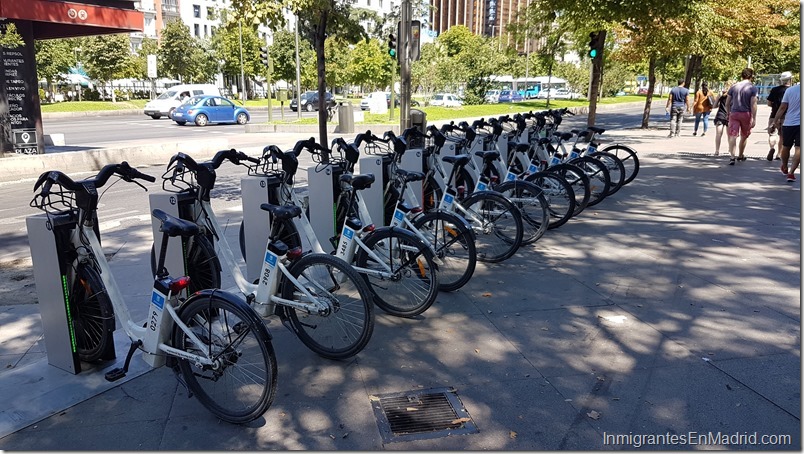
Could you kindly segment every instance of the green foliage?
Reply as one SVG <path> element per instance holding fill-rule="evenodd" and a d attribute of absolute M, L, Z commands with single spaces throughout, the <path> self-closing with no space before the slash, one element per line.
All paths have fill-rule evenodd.
<path fill-rule="evenodd" d="M 162 33 L 158 51 L 158 60 L 159 76 L 162 77 L 166 76 L 182 80 L 186 77 L 192 64 L 191 50 L 196 44 L 190 33 L 189 27 L 179 20 L 168 21 Z"/>
<path fill-rule="evenodd" d="M 88 74 L 91 78 L 106 82 L 122 76 L 130 57 L 130 42 L 127 34 L 114 34 L 110 35 L 101 35 L 88 38 L 82 42 L 81 47 L 82 62 L 85 66 Z"/>
<path fill-rule="evenodd" d="M 356 44 L 351 52 L 348 65 L 349 82 L 353 84 L 362 86 L 371 90 L 382 89 L 390 83 L 391 75 L 389 69 L 390 58 L 387 53 L 384 44 L 382 44 L 376 39 L 372 39 L 367 41 L 361 41 Z"/>
<path fill-rule="evenodd" d="M 136 53 L 130 56 L 129 64 L 125 71 L 127 77 L 143 80 L 147 80 L 147 55 L 151 54 L 156 55 L 158 54 L 158 44 L 157 40 L 149 38 L 144 38 L 139 49 L 138 49 Z M 159 72 L 159 67 L 156 68 Z"/>
<path fill-rule="evenodd" d="M 217 31 L 213 38 L 211 47 L 215 49 L 215 55 L 223 61 L 221 68 L 224 73 L 238 76 L 241 72 L 241 35 L 242 37 L 242 52 L 243 72 L 247 77 L 260 76 L 267 76 L 268 68 L 262 64 L 259 56 L 260 48 L 266 44 L 258 35 L 256 25 L 251 24 L 244 20 L 240 20 L 235 16 L 224 12 L 223 17 L 224 21 Z"/>
<path fill-rule="evenodd" d="M 273 62 L 273 67 L 274 71 L 273 76 L 274 80 L 294 81 L 296 76 L 295 39 L 295 34 L 284 29 L 281 29 L 274 32 L 273 37 L 273 42 L 270 48 L 270 55 Z M 308 49 L 311 49 L 310 43 L 305 40 L 300 40 L 300 47 Z"/>
<path fill-rule="evenodd" d="M 76 41 L 64 39 L 53 39 L 51 40 L 41 40 L 35 41 L 36 63 L 38 77 L 46 79 L 49 85 L 53 83 L 59 74 L 66 73 L 76 64 L 76 52 L 73 47 Z"/>
<path fill-rule="evenodd" d="M 0 27 L 0 47 L 11 48 L 16 48 L 25 44 L 23 39 L 17 30 L 16 24 L 9 22 L 4 22 Z"/>

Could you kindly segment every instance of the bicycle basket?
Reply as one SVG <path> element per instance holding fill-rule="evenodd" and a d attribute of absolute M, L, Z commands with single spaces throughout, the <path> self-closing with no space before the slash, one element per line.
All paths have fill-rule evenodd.
<path fill-rule="evenodd" d="M 44 194 L 42 192 L 35 194 L 29 205 L 29 206 L 43 211 L 49 215 L 55 216 L 67 214 L 77 209 L 75 192 L 65 189 L 60 183 L 53 183 L 48 193 Z"/>
<path fill-rule="evenodd" d="M 188 192 L 193 190 L 197 185 L 195 178 L 194 172 L 188 169 L 186 166 L 179 158 L 171 163 L 162 176 L 163 181 L 162 185 L 162 189 L 167 192 L 175 193 Z"/>

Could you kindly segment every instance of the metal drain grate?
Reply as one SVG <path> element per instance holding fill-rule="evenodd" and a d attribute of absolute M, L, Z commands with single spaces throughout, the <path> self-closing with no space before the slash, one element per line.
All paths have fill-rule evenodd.
<path fill-rule="evenodd" d="M 371 396 L 372 405 L 381 434 L 385 442 L 406 441 L 426 439 L 478 432 L 477 428 L 452 387 L 432 389 L 383 395 L 379 396 Z"/>

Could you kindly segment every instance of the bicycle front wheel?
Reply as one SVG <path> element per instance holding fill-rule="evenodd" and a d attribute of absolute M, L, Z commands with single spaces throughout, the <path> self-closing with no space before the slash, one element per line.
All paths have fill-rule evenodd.
<path fill-rule="evenodd" d="M 609 196 L 617 192 L 624 185 L 625 175 L 625 168 L 623 162 L 615 155 L 605 152 L 598 151 L 589 157 L 596 159 L 602 163 L 608 171 L 610 176 L 610 186 L 609 191 L 605 196 Z"/>
<path fill-rule="evenodd" d="M 549 222 L 548 203 L 542 190 L 536 184 L 522 180 L 515 180 L 501 183 L 494 188 L 494 189 L 513 202 L 520 212 L 523 220 L 523 244 L 532 244 L 542 237 L 547 230 Z"/>
<path fill-rule="evenodd" d="M 523 224 L 520 212 L 513 203 L 498 193 L 490 191 L 481 191 L 472 194 L 460 203 L 465 211 L 464 216 L 471 224 L 476 234 L 476 244 L 478 260 L 493 263 L 500 262 L 513 256 L 521 244 L 523 235 Z"/>
<path fill-rule="evenodd" d="M 548 202 L 548 213 L 550 217 L 548 229 L 556 228 L 564 224 L 573 216 L 575 207 L 575 195 L 571 186 L 568 182 L 557 175 L 547 172 L 537 172 L 526 177 L 526 181 L 534 183 L 541 188 Z"/>
<path fill-rule="evenodd" d="M 108 346 L 115 328 L 115 319 L 113 307 L 99 273 L 94 267 L 82 262 L 78 267 L 69 297 L 69 305 L 77 351 L 81 360 L 87 362 L 93 362 L 101 359 Z"/>
<path fill-rule="evenodd" d="M 546 171 L 557 175 L 566 181 L 572 187 L 575 198 L 575 206 L 573 216 L 580 214 L 587 206 L 591 198 L 591 188 L 588 176 L 578 167 L 573 164 L 562 163 L 557 165 L 549 167 Z"/>
<path fill-rule="evenodd" d="M 464 286 L 472 276 L 476 266 L 477 255 L 474 232 L 467 226 L 467 222 L 456 214 L 440 210 L 422 214 L 413 220 L 414 227 L 423 233 L 435 252 L 434 260 L 438 266 L 439 291 L 454 291 Z"/>
<path fill-rule="evenodd" d="M 286 306 L 282 308 L 288 318 L 295 333 L 308 348 L 323 357 L 331 359 L 347 359 L 357 354 L 366 346 L 372 335 L 374 326 L 374 316 L 371 293 L 362 277 L 347 262 L 328 254 L 313 253 L 306 255 L 292 264 L 289 270 L 290 274 L 321 304 L 321 308 L 316 314 Z M 285 277 L 282 284 L 282 298 L 295 301 L 310 302 L 304 293 L 291 281 Z"/>
<path fill-rule="evenodd" d="M 209 366 L 201 366 L 188 359 L 178 358 L 178 367 L 189 389 L 205 407 L 222 420 L 237 424 L 246 423 L 259 417 L 269 408 L 275 396 L 277 381 L 277 366 L 275 353 L 266 327 L 245 303 L 237 304 L 210 292 L 190 299 L 180 308 L 179 317 L 193 335 L 202 342 L 203 346 L 196 345 L 178 325 L 174 325 L 173 336 L 173 347 L 191 353 L 212 358 L 215 364 Z"/>
<path fill-rule="evenodd" d="M 384 311 L 392 315 L 403 317 L 412 317 L 423 313 L 434 303 L 437 296 L 439 281 L 433 256 L 428 246 L 410 232 L 397 228 L 383 228 L 376 230 L 364 239 L 365 244 L 372 254 L 368 253 L 366 249 L 359 248 L 355 260 L 356 266 L 369 271 L 362 273 L 369 284 L 375 303 Z"/>

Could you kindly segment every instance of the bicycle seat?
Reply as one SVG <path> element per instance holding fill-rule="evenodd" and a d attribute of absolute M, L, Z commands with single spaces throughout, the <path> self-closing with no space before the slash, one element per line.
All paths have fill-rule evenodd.
<path fill-rule="evenodd" d="M 475 155 L 480 157 L 485 161 L 492 161 L 497 159 L 500 157 L 500 153 L 496 151 L 477 151 L 476 150 Z"/>
<path fill-rule="evenodd" d="M 605 128 L 595 127 L 596 126 L 591 126 L 587 128 L 587 129 L 597 134 L 602 134 L 605 132 Z"/>
<path fill-rule="evenodd" d="M 551 143 L 551 139 L 547 137 L 543 137 L 538 140 L 539 145 L 544 145 L 550 143 Z"/>
<path fill-rule="evenodd" d="M 162 223 L 159 230 L 171 237 L 182 236 L 186 237 L 198 234 L 200 230 L 197 224 L 174 217 L 159 209 L 153 209 L 152 214 L 155 218 L 159 219 Z"/>
<path fill-rule="evenodd" d="M 339 177 L 339 181 L 349 184 L 356 190 L 362 190 L 370 187 L 375 180 L 375 176 L 373 174 L 357 175 L 347 174 L 343 174 Z"/>
<path fill-rule="evenodd" d="M 442 161 L 448 163 L 452 164 L 456 166 L 465 166 L 471 159 L 469 155 L 463 154 L 452 156 L 446 156 L 442 157 Z"/>
<path fill-rule="evenodd" d="M 408 171 L 401 169 L 397 169 L 396 172 L 397 175 L 406 182 L 420 181 L 424 179 L 424 173 L 420 172 L 412 171 Z"/>
<path fill-rule="evenodd" d="M 268 203 L 264 203 L 260 205 L 261 209 L 269 212 L 273 216 L 281 220 L 290 219 L 301 215 L 301 208 L 297 206 L 292 204 L 281 206 Z"/>
<path fill-rule="evenodd" d="M 529 144 L 521 143 L 517 143 L 513 148 L 515 152 L 521 153 L 525 153 L 529 150 L 530 146 Z"/>

